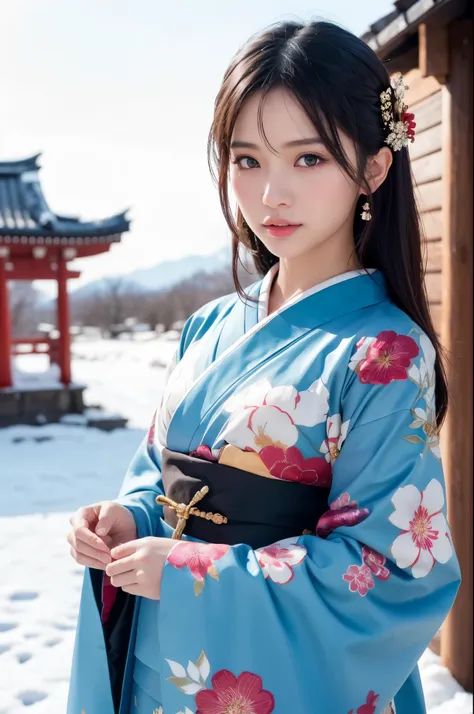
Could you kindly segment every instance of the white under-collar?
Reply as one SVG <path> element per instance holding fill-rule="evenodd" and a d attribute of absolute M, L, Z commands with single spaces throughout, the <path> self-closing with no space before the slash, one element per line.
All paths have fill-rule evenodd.
<path fill-rule="evenodd" d="M 378 269 L 362 269 L 344 272 L 309 288 L 301 293 L 283 303 L 274 313 L 277 314 L 292 304 L 313 294 L 341 282 L 361 276 L 374 273 Z M 258 322 L 268 317 L 269 299 L 274 280 L 279 270 L 279 263 L 276 263 L 267 273 L 262 280 L 258 304 Z"/>

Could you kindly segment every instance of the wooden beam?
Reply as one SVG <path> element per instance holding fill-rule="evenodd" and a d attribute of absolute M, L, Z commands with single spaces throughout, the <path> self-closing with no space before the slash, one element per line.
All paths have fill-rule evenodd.
<path fill-rule="evenodd" d="M 13 263 L 13 269 L 7 273 L 9 280 L 21 280 L 25 281 L 42 280 L 57 280 L 58 273 L 47 266 L 30 267 L 26 265 L 23 266 Z M 80 271 L 67 271 L 67 279 L 72 279 L 80 277 Z"/>
<path fill-rule="evenodd" d="M 10 354 L 11 348 L 11 339 L 12 335 L 9 302 L 8 283 L 8 274 L 6 270 L 6 258 L 0 255 L 0 389 L 7 388 L 12 386 L 12 379 L 11 358 Z"/>
<path fill-rule="evenodd" d="M 67 271 L 66 262 L 60 258 L 58 265 L 57 278 L 58 289 L 57 304 L 57 324 L 60 335 L 59 348 L 59 353 L 61 377 L 62 384 L 68 386 L 71 382 L 71 349 L 70 326 L 70 320 L 69 299 L 67 289 Z"/>
<path fill-rule="evenodd" d="M 449 33 L 450 55 L 450 69 L 447 82 L 443 91 L 443 115 L 445 167 L 444 176 L 445 193 L 443 210 L 445 221 L 443 259 L 443 294 L 442 341 L 448 352 L 447 372 L 450 395 L 450 406 L 442 435 L 443 461 L 445 470 L 449 521 L 463 579 L 457 598 L 443 628 L 441 651 L 443 663 L 448 667 L 457 681 L 469 692 L 473 692 L 473 545 L 472 522 L 473 496 L 473 212 L 472 196 L 473 172 L 472 20 L 453 22 Z"/>
<path fill-rule="evenodd" d="M 448 26 L 436 26 L 424 24 L 420 24 L 418 29 L 419 43 L 419 66 L 422 77 L 426 77 L 435 76 L 440 83 L 444 83 L 449 70 Z"/>

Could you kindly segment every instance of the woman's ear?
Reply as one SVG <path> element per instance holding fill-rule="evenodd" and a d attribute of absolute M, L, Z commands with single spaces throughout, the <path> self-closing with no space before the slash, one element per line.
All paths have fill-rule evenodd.
<path fill-rule="evenodd" d="M 382 184 L 386 178 L 393 161 L 393 157 L 391 149 L 388 147 L 384 147 L 375 155 L 370 157 L 368 160 L 365 176 L 366 181 L 372 193 L 374 193 Z"/>

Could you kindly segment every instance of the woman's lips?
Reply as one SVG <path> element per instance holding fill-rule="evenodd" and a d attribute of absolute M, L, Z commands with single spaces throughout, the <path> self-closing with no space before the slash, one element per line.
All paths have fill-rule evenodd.
<path fill-rule="evenodd" d="M 279 237 L 283 238 L 292 235 L 302 224 L 298 224 L 296 225 L 288 225 L 284 226 L 270 225 L 264 226 L 267 231 L 271 236 L 275 237 Z"/>

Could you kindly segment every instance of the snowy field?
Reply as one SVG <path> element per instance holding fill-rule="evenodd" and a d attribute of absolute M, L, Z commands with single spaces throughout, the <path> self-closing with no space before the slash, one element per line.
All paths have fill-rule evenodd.
<path fill-rule="evenodd" d="M 83 570 L 71 559 L 66 538 L 69 516 L 78 506 L 115 497 L 126 468 L 149 424 L 163 385 L 164 368 L 177 344 L 171 339 L 142 339 L 138 341 L 75 341 L 73 348 L 73 376 L 75 382 L 89 385 L 86 395 L 87 404 L 101 404 L 108 412 L 118 412 L 129 419 L 129 428 L 107 433 L 79 426 L 49 425 L 42 427 L 15 427 L 0 431 L 0 714 L 65 714 L 75 626 Z M 463 692 L 434 654 L 427 650 L 421 661 L 421 670 L 429 714 L 473 714 L 473 696 Z M 47 368 L 42 356 L 21 356 L 15 365 L 25 373 Z"/>

